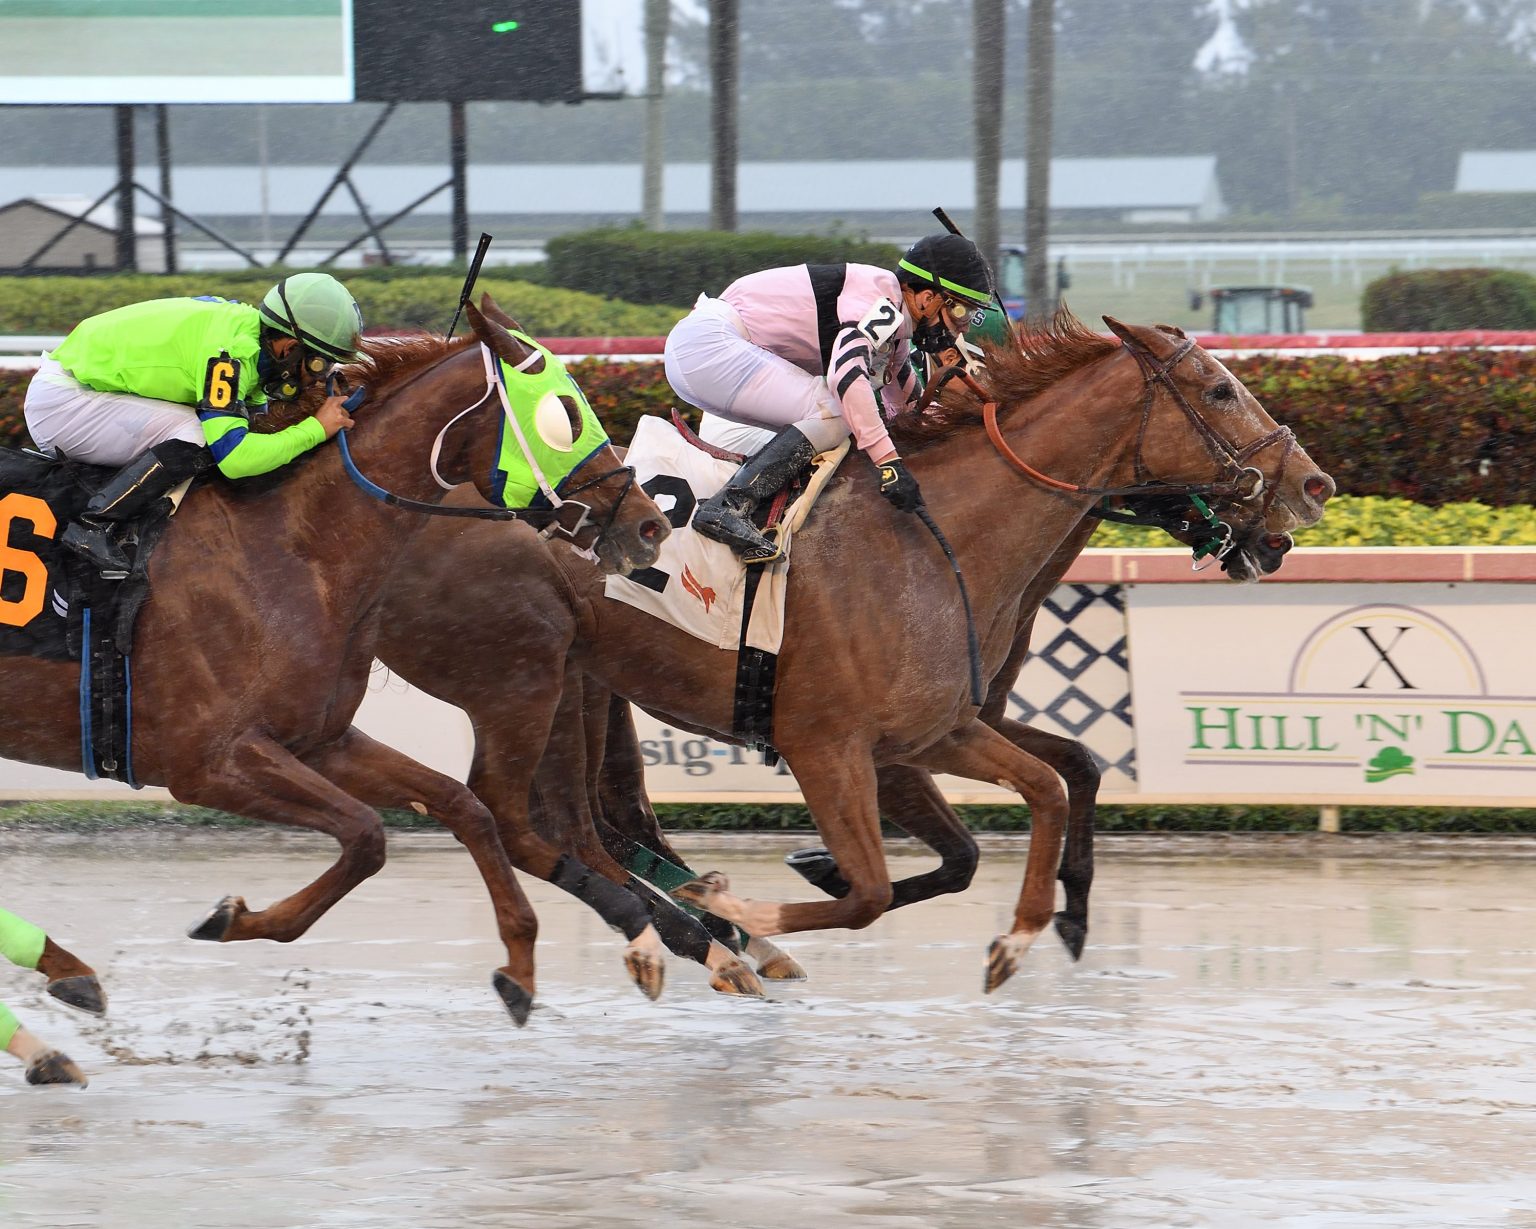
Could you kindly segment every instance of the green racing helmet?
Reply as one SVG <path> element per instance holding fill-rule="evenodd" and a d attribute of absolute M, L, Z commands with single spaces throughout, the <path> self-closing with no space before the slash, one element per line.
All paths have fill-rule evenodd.
<path fill-rule="evenodd" d="M 310 350 L 336 362 L 344 362 L 354 358 L 358 350 L 363 323 L 360 311 L 351 293 L 331 275 L 318 272 L 305 272 L 285 277 L 265 295 L 258 309 L 264 324 L 299 341 Z"/>

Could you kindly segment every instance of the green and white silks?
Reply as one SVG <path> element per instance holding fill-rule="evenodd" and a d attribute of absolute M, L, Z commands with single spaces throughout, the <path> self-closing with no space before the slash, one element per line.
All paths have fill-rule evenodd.
<path fill-rule="evenodd" d="M 495 357 L 487 346 L 483 348 L 488 378 L 498 391 L 504 411 L 497 464 L 492 477 L 501 505 L 511 508 L 561 506 L 560 485 L 610 439 L 581 390 L 558 357 L 522 332 L 512 331 L 512 336 L 532 348 L 532 353 L 516 367 Z"/>
<path fill-rule="evenodd" d="M 0 1051 L 7 1049 L 19 1026 L 19 1022 L 17 1018 L 4 1002 L 0 1002 Z"/>

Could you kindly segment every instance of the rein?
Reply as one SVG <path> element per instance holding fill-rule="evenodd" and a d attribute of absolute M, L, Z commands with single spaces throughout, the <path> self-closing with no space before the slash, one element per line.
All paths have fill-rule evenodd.
<path fill-rule="evenodd" d="M 438 433 L 430 452 L 429 469 L 434 479 L 445 491 L 453 488 L 439 473 L 438 462 L 447 432 L 465 416 L 483 407 L 494 392 L 499 395 L 504 413 L 550 507 L 518 509 L 445 506 L 399 496 L 364 476 L 351 454 L 347 429 L 338 432 L 337 441 L 346 473 L 362 491 L 388 505 L 423 514 L 497 521 L 521 520 L 538 530 L 544 540 L 558 532 L 573 540 L 588 524 L 593 512 L 591 504 L 569 498 L 621 474 L 625 477 L 623 488 L 597 532 L 593 547 L 609 533 L 625 500 L 633 487 L 635 475 L 632 466 L 618 466 L 568 489 L 563 497 L 560 491 L 592 458 L 588 457 L 559 484 L 551 487 L 529 448 L 521 428 L 511 410 L 504 385 L 497 377 L 497 361 L 489 347 L 480 343 L 486 370 L 487 389 L 476 401 L 452 417 Z M 558 521 L 561 510 L 568 504 L 581 510 L 575 525 L 568 527 Z M 366 387 L 358 387 L 343 404 L 350 411 L 360 408 L 367 395 Z M 335 386 L 333 373 L 327 392 Z"/>
<path fill-rule="evenodd" d="M 958 366 L 946 367 L 936 374 L 918 408 L 922 410 L 935 401 L 942 385 L 957 377 L 983 402 L 982 415 L 988 437 L 1003 460 L 1018 472 L 1041 486 L 1069 493 L 1101 497 L 1171 495 L 1211 498 L 1229 498 L 1244 503 L 1263 493 L 1265 497 L 1260 512 L 1267 512 L 1278 490 L 1258 469 L 1245 465 L 1253 455 L 1281 440 L 1286 444 L 1275 472 L 1280 473 L 1297 440 L 1289 427 L 1281 426 L 1238 449 L 1221 436 L 1187 400 L 1169 373 L 1196 347 L 1194 339 L 1188 339 L 1162 363 L 1141 348 L 1125 345 L 1143 371 L 1145 389 L 1135 457 L 1136 484 L 1124 487 L 1094 487 L 1060 480 L 1035 469 L 1014 452 L 1000 430 L 997 405 L 969 372 Z M 1170 392 L 1210 454 L 1233 479 L 1202 484 L 1174 484 L 1147 479 L 1142 455 L 1158 384 Z"/>

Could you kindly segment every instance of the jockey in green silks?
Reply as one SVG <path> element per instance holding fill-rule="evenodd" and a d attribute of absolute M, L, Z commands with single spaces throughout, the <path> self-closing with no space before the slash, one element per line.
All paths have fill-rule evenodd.
<path fill-rule="evenodd" d="M 247 432 L 249 412 L 271 399 L 290 400 L 357 352 L 363 321 L 350 292 L 330 275 L 316 272 L 286 276 L 255 307 L 214 297 L 158 299 L 118 308 L 83 320 L 52 353 L 45 353 L 27 391 L 24 408 L 28 431 L 39 446 L 79 462 L 122 467 L 93 498 L 79 521 L 65 528 L 59 541 L 108 576 L 125 575 L 131 563 L 111 532 L 211 465 L 231 480 L 269 473 L 327 440 L 350 422 L 338 396 L 328 399 L 315 415 L 281 431 L 265 434 Z"/>
<path fill-rule="evenodd" d="M 5 1003 L 0 1002 L 0 1047 L 26 1063 L 28 1083 L 69 1083 L 86 1085 L 86 1078 L 68 1057 L 50 1047 L 25 1028 Z M 35 970 L 43 953 L 48 938 L 42 929 L 6 910 L 0 908 L 0 955 L 19 967 Z"/>

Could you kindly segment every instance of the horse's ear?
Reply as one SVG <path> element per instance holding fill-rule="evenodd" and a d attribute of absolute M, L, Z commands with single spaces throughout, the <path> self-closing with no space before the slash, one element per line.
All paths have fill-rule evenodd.
<path fill-rule="evenodd" d="M 475 307 L 474 303 L 466 303 L 466 318 L 477 335 L 497 356 L 515 367 L 522 363 L 535 351 L 526 343 L 511 335 L 507 328 Z"/>
<path fill-rule="evenodd" d="M 480 310 L 487 319 L 495 322 L 510 330 L 523 331 L 517 321 L 502 309 L 493 298 L 489 292 L 484 292 L 481 297 L 480 304 Z"/>
<path fill-rule="evenodd" d="M 1155 327 L 1129 325 L 1105 314 L 1102 318 L 1110 329 L 1128 348 L 1140 350 L 1160 357 L 1168 349 L 1167 334 L 1163 326 Z"/>
<path fill-rule="evenodd" d="M 1159 323 L 1154 327 L 1159 331 L 1179 339 L 1186 339 L 1187 335 L 1181 327 L 1165 323 Z"/>

